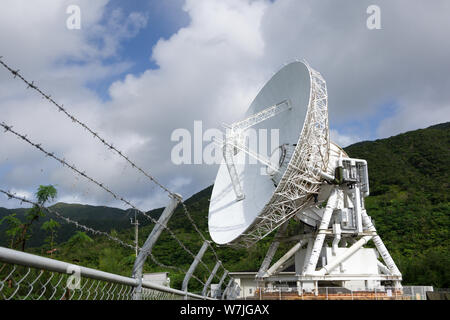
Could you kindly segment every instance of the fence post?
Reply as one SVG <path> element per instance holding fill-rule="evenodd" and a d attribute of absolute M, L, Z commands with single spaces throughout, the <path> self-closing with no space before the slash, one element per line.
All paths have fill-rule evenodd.
<path fill-rule="evenodd" d="M 233 282 L 233 285 L 231 289 L 232 289 L 231 291 L 231 295 L 229 295 L 231 299 L 235 300 L 237 296 L 240 292 L 240 286 L 235 282 Z"/>
<path fill-rule="evenodd" d="M 196 256 L 189 269 L 186 274 L 182 284 L 182 291 L 186 291 L 186 293 L 188 289 L 188 285 L 189 281 L 193 274 L 198 264 L 202 258 L 207 249 L 209 241 L 205 240 L 202 246 Z"/>
<path fill-rule="evenodd" d="M 286 222 L 279 228 L 275 237 L 275 239 L 271 244 L 261 265 L 257 275 L 258 279 L 263 277 L 270 266 L 270 264 L 279 246 L 280 242 L 278 239 L 284 235 L 287 229 L 288 223 Z"/>
<path fill-rule="evenodd" d="M 230 287 L 234 281 L 234 280 L 235 279 L 231 278 L 228 283 L 222 295 L 222 300 L 224 300 L 226 295 L 227 296 L 228 296 L 228 292 L 230 289 Z"/>
<path fill-rule="evenodd" d="M 142 300 L 142 274 L 144 264 L 147 258 L 150 254 L 154 245 L 158 239 L 164 228 L 178 205 L 182 200 L 181 196 L 177 195 L 174 197 L 170 197 L 170 201 L 164 210 L 154 227 L 152 231 L 145 242 L 138 255 L 135 261 L 132 272 L 132 277 L 138 280 L 138 286 L 134 289 L 133 300 Z"/>
<path fill-rule="evenodd" d="M 202 293 L 203 296 L 206 296 L 207 291 L 208 287 L 212 281 L 217 271 L 221 264 L 221 263 L 219 260 L 214 267 L 212 271 L 203 288 Z"/>
<path fill-rule="evenodd" d="M 215 292 L 215 294 L 214 298 L 219 298 L 217 297 L 221 296 L 222 291 L 221 293 L 221 291 L 222 285 L 227 275 L 228 275 L 228 271 L 226 270 L 225 270 L 220 280 L 217 288 L 219 289 Z"/>

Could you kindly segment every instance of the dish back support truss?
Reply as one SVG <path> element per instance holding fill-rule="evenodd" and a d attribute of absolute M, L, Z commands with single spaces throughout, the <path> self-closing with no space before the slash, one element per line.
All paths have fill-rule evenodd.
<path fill-rule="evenodd" d="M 328 123 L 327 95 L 326 82 L 319 73 L 307 65 L 311 77 L 310 99 L 305 121 L 300 137 L 286 171 L 276 189 L 272 198 L 245 233 L 231 243 L 231 245 L 249 247 L 266 236 L 292 217 L 300 210 L 311 205 L 315 195 L 319 194 L 321 173 L 327 171 L 329 144 L 330 146 Z M 311 155 L 306 157 L 303 155 Z"/>
<path fill-rule="evenodd" d="M 233 188 L 236 195 L 236 200 L 239 201 L 245 198 L 234 162 L 233 157 L 238 149 L 245 152 L 259 161 L 270 167 L 271 167 L 270 161 L 269 161 L 263 156 L 250 150 L 243 144 L 244 136 L 244 131 L 255 125 L 271 118 L 282 112 L 286 111 L 292 108 L 291 104 L 288 99 L 267 108 L 229 126 L 225 124 L 224 125 L 227 129 L 224 142 L 215 139 L 219 144 L 223 146 L 223 156 L 227 166 Z M 273 168 L 273 170 L 277 170 L 277 168 Z"/>

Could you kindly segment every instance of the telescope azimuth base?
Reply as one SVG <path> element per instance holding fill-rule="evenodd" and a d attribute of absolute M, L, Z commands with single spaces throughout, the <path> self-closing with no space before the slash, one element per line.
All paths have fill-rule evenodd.
<path fill-rule="evenodd" d="M 364 197 L 369 194 L 368 186 L 367 163 L 363 160 L 358 159 L 340 158 L 338 166 L 342 175 L 333 179 L 342 184 L 333 186 L 328 196 L 325 207 L 310 209 L 306 228 L 309 232 L 288 238 L 284 235 L 285 229 L 280 228 L 273 245 L 269 249 L 257 276 L 260 285 L 269 286 L 278 281 L 289 282 L 296 282 L 299 294 L 306 292 L 318 292 L 321 283 L 353 289 L 370 290 L 381 288 L 382 283 L 392 282 L 396 288 L 401 288 L 402 275 L 396 265 L 378 234 L 364 206 Z M 279 241 L 296 241 L 295 245 L 282 257 L 269 268 L 269 265 L 279 243 Z M 306 220 L 304 213 L 300 213 L 296 216 L 301 222 Z M 373 241 L 375 248 L 364 248 L 369 241 Z M 283 271 L 295 265 L 295 272 L 287 273 Z M 314 212 L 315 218 L 310 212 Z"/>

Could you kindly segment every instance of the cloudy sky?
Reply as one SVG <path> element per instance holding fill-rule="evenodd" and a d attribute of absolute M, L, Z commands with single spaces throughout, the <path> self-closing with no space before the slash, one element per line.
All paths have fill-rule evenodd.
<path fill-rule="evenodd" d="M 112 143 L 143 169 L 157 177 L 163 184 L 186 198 L 213 183 L 218 165 L 174 165 L 171 160 L 171 151 L 176 143 L 170 139 L 175 129 L 184 128 L 192 132 L 195 120 L 202 121 L 203 131 L 240 119 L 261 87 L 282 65 L 295 59 L 305 59 L 326 78 L 329 97 L 329 113 L 332 138 L 344 147 L 357 141 L 377 139 L 447 121 L 450 117 L 450 2 L 446 0 L 424 1 L 388 1 L 278 0 L 274 1 L 226 0 L 135 0 L 131 1 L 107 0 L 2 0 L 0 14 L 0 55 L 4 61 L 49 94 L 69 111 Z M 157 187 L 39 96 L 0 66 L 0 120 L 82 170 L 143 210 L 165 205 L 168 197 Z M 0 132 L 0 187 L 30 197 L 40 184 L 53 184 L 57 186 L 60 201 L 124 207 L 103 191 L 10 134 Z M 367 9 L 371 4 L 380 7 L 381 30 L 367 28 Z M 67 23 L 72 17 L 67 8 L 73 4 L 80 8 L 80 29 L 69 29 Z M 0 196 L 0 207 L 18 207 L 19 203 Z"/>

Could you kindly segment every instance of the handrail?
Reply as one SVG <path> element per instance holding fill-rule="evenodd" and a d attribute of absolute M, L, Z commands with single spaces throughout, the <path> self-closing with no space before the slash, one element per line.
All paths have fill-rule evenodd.
<path fill-rule="evenodd" d="M 72 274 L 74 270 L 79 271 L 79 275 L 88 278 L 116 283 L 136 287 L 138 286 L 138 280 L 133 278 L 123 276 L 102 271 L 65 262 L 36 255 L 15 250 L 3 247 L 0 247 L 0 261 L 11 264 L 15 264 L 33 268 L 67 274 Z M 177 295 L 184 297 L 189 297 L 197 299 L 210 300 L 215 300 L 214 298 L 202 296 L 200 295 L 171 288 L 146 281 L 142 281 L 142 287 L 144 288 L 156 290 Z"/>

